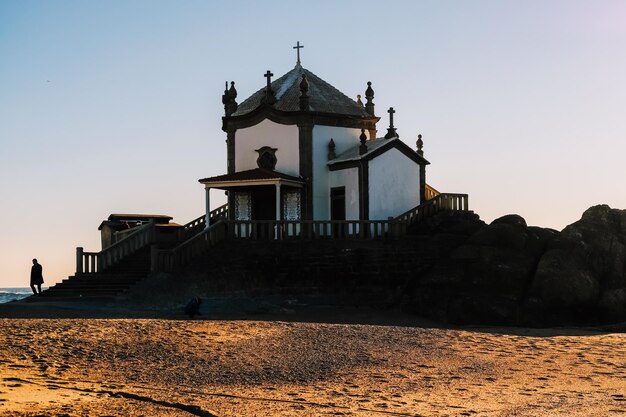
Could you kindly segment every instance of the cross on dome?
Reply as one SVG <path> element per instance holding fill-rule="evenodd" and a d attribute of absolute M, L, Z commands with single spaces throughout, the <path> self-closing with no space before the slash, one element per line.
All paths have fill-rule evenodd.
<path fill-rule="evenodd" d="M 396 111 L 392 108 L 394 107 L 390 107 L 388 111 L 388 112 L 390 115 L 390 127 L 392 128 L 394 127 L 393 122 L 393 116 Z"/>
<path fill-rule="evenodd" d="M 274 74 L 269 70 L 267 70 L 267 71 L 264 75 L 267 79 L 267 89 L 270 90 L 271 86 L 271 78 Z"/>
<path fill-rule="evenodd" d="M 305 47 L 303 46 L 305 45 L 300 45 L 299 41 L 297 41 L 297 45 L 292 48 L 297 50 L 297 61 L 296 65 L 301 65 L 300 56 L 300 49 Z"/>
<path fill-rule="evenodd" d="M 400 137 L 397 133 L 396 129 L 394 126 L 393 117 L 396 111 L 395 111 L 393 107 L 390 107 L 388 111 L 389 115 L 389 127 L 387 133 L 384 137 L 385 139 L 389 139 L 395 137 Z"/>
<path fill-rule="evenodd" d="M 274 74 L 269 70 L 267 70 L 267 71 L 264 75 L 267 79 L 267 85 L 265 91 L 265 96 L 264 100 L 266 104 L 273 105 L 276 101 L 276 97 L 275 99 L 274 93 L 271 87 L 271 78 Z"/>

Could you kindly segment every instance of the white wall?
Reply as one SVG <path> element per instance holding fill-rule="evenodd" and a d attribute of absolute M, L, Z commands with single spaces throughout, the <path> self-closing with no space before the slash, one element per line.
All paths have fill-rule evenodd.
<path fill-rule="evenodd" d="M 369 162 L 369 218 L 373 220 L 385 220 L 389 217 L 399 215 L 419 204 L 419 191 L 420 187 L 419 166 L 395 148 L 392 148 Z"/>
<path fill-rule="evenodd" d="M 260 123 L 254 126 L 236 131 L 235 144 L 235 172 L 258 168 L 256 161 L 259 155 L 255 150 L 265 146 L 277 148 L 276 154 L 277 160 L 276 170 L 290 175 L 299 176 L 299 133 L 297 125 L 284 125 L 278 124 L 266 119 Z"/>
<path fill-rule="evenodd" d="M 358 174 L 358 168 L 351 168 L 337 171 L 330 171 L 328 178 L 328 192 L 330 195 L 330 188 L 337 187 L 345 187 L 346 209 L 346 220 L 359 220 L 359 197 Z M 330 214 L 330 202 L 328 198 L 328 205 L 327 209 Z"/>
<path fill-rule="evenodd" d="M 313 216 L 314 220 L 326 220 L 330 218 L 330 200 L 329 171 L 327 165 L 328 143 L 332 137 L 336 147 L 334 152 L 338 155 L 350 148 L 359 144 L 360 129 L 333 127 L 316 125 L 313 129 L 313 177 L 314 181 L 313 190 Z M 346 200 L 349 200 L 348 190 L 346 187 Z M 357 214 L 355 219 L 358 219 L 358 201 L 357 204 Z M 358 186 L 357 189 L 357 202 L 358 200 Z M 348 217 L 348 209 L 346 214 Z"/>

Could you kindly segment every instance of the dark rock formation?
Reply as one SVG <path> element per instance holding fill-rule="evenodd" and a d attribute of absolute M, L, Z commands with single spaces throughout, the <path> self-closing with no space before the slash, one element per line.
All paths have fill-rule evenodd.
<path fill-rule="evenodd" d="M 455 323 L 503 324 L 541 326 L 546 325 L 592 323 L 626 320 L 626 210 L 612 209 L 604 204 L 587 209 L 580 220 L 567 227 L 560 233 L 554 230 L 528 226 L 523 218 L 517 215 L 508 215 L 495 220 L 490 225 L 482 225 L 464 220 L 464 228 L 448 220 L 429 219 L 431 224 L 441 224 L 441 228 L 431 227 L 434 242 L 444 236 L 448 243 L 438 244 L 449 249 L 447 254 L 438 259 L 428 272 L 416 278 L 410 287 L 410 300 L 406 305 L 407 309 L 437 319 Z M 457 233 L 454 239 L 449 239 L 446 226 L 456 230 L 475 231 L 460 245 Z"/>
<path fill-rule="evenodd" d="M 539 264 L 529 292 L 529 305 L 534 314 L 539 314 L 554 322 L 560 322 L 590 320 L 626 320 L 626 295 L 626 210 L 611 209 L 608 205 L 593 206 L 585 212 L 580 220 L 568 226 L 550 243 Z"/>

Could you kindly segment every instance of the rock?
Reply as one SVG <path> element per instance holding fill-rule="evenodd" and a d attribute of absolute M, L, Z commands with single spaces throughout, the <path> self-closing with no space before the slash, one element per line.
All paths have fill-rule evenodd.
<path fill-rule="evenodd" d="M 519 309 L 517 300 L 501 296 L 484 294 L 468 293 L 464 293 L 458 295 L 450 300 L 448 305 L 447 318 L 448 322 L 456 324 L 479 324 L 502 325 L 513 325 L 517 324 L 517 318 Z"/>
<path fill-rule="evenodd" d="M 598 313 L 603 322 L 616 322 L 625 320 L 626 316 L 626 288 L 620 288 L 618 289 L 605 290 L 601 297 L 598 304 Z"/>
<path fill-rule="evenodd" d="M 449 277 L 449 281 L 461 283 L 460 288 L 482 293 L 503 296 L 513 299 L 521 299 L 529 285 L 539 258 L 543 251 L 551 233 L 539 233 L 534 229 L 528 228 L 524 219 L 517 215 L 508 215 L 495 220 L 489 225 L 482 228 L 470 237 L 466 242 L 451 253 L 448 259 L 442 262 L 448 270 L 453 270 L 457 276 Z M 441 268 L 438 264 L 433 270 L 439 277 L 427 277 L 426 282 L 443 282 L 441 275 Z"/>
<path fill-rule="evenodd" d="M 520 324 L 534 326 L 572 324 L 626 320 L 626 210 L 617 210 L 601 204 L 585 211 L 580 220 L 568 226 L 561 232 L 551 229 L 528 226 L 522 217 L 514 214 L 501 217 L 487 225 L 458 220 L 447 214 L 427 220 L 421 230 L 433 233 L 430 241 L 437 255 L 432 267 L 414 281 L 415 285 L 410 288 L 408 305 L 419 313 L 429 317 L 455 323 L 496 324 Z"/>
<path fill-rule="evenodd" d="M 493 246 L 495 247 L 508 248 L 516 250 L 522 250 L 527 244 L 528 237 L 524 230 L 514 225 L 493 223 L 481 229 L 467 240 L 467 245 Z"/>
<path fill-rule="evenodd" d="M 549 307 L 551 313 L 558 313 L 563 316 L 570 314 L 581 314 L 590 310 L 598 300 L 600 293 L 600 284 L 597 278 L 585 265 L 583 260 L 572 252 L 561 249 L 552 249 L 542 256 L 529 292 L 529 296 L 538 298 Z"/>
<path fill-rule="evenodd" d="M 566 227 L 561 234 L 562 239 L 575 247 L 577 256 L 583 258 L 587 266 L 602 279 L 603 288 L 613 289 L 620 288 L 626 288 L 626 210 L 611 209 L 608 205 L 598 205 L 590 208 L 584 212 L 580 220 Z"/>
<path fill-rule="evenodd" d="M 428 273 L 419 279 L 420 288 L 416 290 L 421 293 L 421 288 L 425 287 L 432 288 L 446 288 L 453 290 L 461 287 L 466 280 L 465 266 L 460 262 L 437 262 Z"/>
<path fill-rule="evenodd" d="M 471 211 L 465 212 L 442 211 L 430 217 L 411 227 L 409 231 L 412 234 L 423 234 L 433 236 L 443 233 L 466 236 L 470 236 L 480 229 L 486 224 L 480 219 L 478 215 Z"/>
<path fill-rule="evenodd" d="M 484 294 L 490 294 L 509 297 L 516 300 L 520 300 L 529 284 L 537 261 L 536 257 L 523 252 L 499 247 L 484 246 L 480 248 L 480 256 L 468 264 L 467 271 L 473 291 L 479 291 Z"/>
<path fill-rule="evenodd" d="M 527 227 L 525 219 L 518 215 L 507 215 L 479 228 L 462 244 L 451 250 L 448 256 L 441 257 L 428 272 L 419 278 L 419 286 L 413 292 L 419 300 L 417 304 L 422 313 L 434 318 L 445 316 L 448 321 L 456 323 L 516 324 L 519 316 L 519 308 L 532 281 L 536 266 L 548 243 L 559 232 Z M 423 309 L 437 307 L 437 313 L 433 315 Z M 440 297 L 438 304 L 435 297 Z"/>
<path fill-rule="evenodd" d="M 524 218 L 516 214 L 509 214 L 511 215 L 506 215 L 496 219 L 492 221 L 491 225 L 504 224 L 509 225 L 516 226 L 522 229 L 527 228 L 527 224 Z"/>
<path fill-rule="evenodd" d="M 599 205 L 590 208 L 584 212 L 580 220 L 568 226 L 555 238 L 550 241 L 539 263 L 529 294 L 535 301 L 531 310 L 543 309 L 543 314 L 550 316 L 559 321 L 604 320 L 626 320 L 626 306 L 620 306 L 626 291 L 626 210 L 611 209 L 608 205 Z"/>
<path fill-rule="evenodd" d="M 553 229 L 533 226 L 528 227 L 529 232 L 534 233 L 540 243 L 542 247 L 541 251 L 545 250 L 546 245 L 553 239 L 559 235 L 559 232 Z"/>

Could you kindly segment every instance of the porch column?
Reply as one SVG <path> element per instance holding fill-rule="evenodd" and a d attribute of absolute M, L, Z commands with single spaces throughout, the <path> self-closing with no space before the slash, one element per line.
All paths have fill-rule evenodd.
<path fill-rule="evenodd" d="M 281 204 L 280 206 L 281 200 L 281 184 L 277 182 L 276 187 L 276 220 L 279 221 L 281 220 Z"/>
<path fill-rule="evenodd" d="M 205 223 L 205 227 L 209 229 L 210 223 L 210 187 L 206 187 L 205 190 L 205 200 L 206 206 Z"/>

